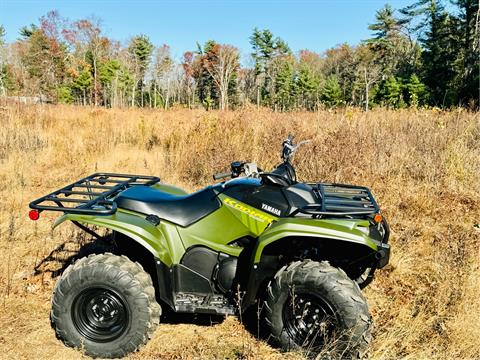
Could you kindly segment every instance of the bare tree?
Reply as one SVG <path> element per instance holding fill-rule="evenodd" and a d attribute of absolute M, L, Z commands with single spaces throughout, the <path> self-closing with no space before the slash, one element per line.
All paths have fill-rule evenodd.
<path fill-rule="evenodd" d="M 184 99 L 190 109 L 195 99 L 195 86 L 196 84 L 193 75 L 194 70 L 193 69 L 194 53 L 190 51 L 184 52 L 182 65 L 183 71 L 183 81 Z"/>
<path fill-rule="evenodd" d="M 357 78 L 362 79 L 361 82 L 364 88 L 364 97 L 365 111 L 368 112 L 369 110 L 369 94 L 371 86 L 381 79 L 382 72 L 381 67 L 378 63 L 374 52 L 371 51 L 368 46 L 360 46 L 357 50 L 357 59 L 358 63 L 357 72 Z"/>
<path fill-rule="evenodd" d="M 3 74 L 3 70 L 7 62 L 6 51 L 6 45 L 4 39 L 5 34 L 5 30 L 3 26 L 1 24 L 0 27 L 0 96 L 6 96 L 6 88 L 4 83 L 4 79 L 5 75 Z"/>
<path fill-rule="evenodd" d="M 163 105 L 166 110 L 169 106 L 170 99 L 171 93 L 171 86 L 172 78 L 171 74 L 173 66 L 174 65 L 170 55 L 170 51 L 168 45 L 164 45 L 156 49 L 155 55 L 153 71 L 154 89 L 154 107 L 157 107 L 157 97 L 156 95 L 157 89 L 161 89 L 161 94 L 163 101 Z"/>
<path fill-rule="evenodd" d="M 224 45 L 216 44 L 211 55 L 206 60 L 207 62 L 206 67 L 209 73 L 212 77 L 220 95 L 220 101 L 219 105 L 221 110 L 228 110 L 228 91 L 230 82 L 232 79 L 234 74 L 239 67 L 239 54 L 238 49 L 230 45 Z"/>
<path fill-rule="evenodd" d="M 87 57 L 91 57 L 91 62 L 93 73 L 93 89 L 94 105 L 98 107 L 99 101 L 99 95 L 101 91 L 98 79 L 98 65 L 101 57 L 104 56 L 109 45 L 109 40 L 101 34 L 101 27 L 100 20 L 93 18 L 88 20 L 80 20 L 74 23 L 73 39 L 75 47 L 77 47 L 77 51 L 83 54 L 84 61 L 88 62 Z"/>

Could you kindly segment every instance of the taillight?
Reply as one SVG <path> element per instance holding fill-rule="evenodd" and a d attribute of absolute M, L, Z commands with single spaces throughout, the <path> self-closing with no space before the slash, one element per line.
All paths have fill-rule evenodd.
<path fill-rule="evenodd" d="M 33 209 L 29 211 L 29 218 L 34 221 L 39 219 L 39 216 L 40 214 L 38 210 Z"/>

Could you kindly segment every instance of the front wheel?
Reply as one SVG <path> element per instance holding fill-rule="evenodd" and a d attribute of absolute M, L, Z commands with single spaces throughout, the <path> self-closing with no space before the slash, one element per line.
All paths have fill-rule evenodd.
<path fill-rule="evenodd" d="M 348 278 L 342 270 L 332 267 L 326 262 L 316 262 L 309 260 L 295 262 L 279 270 L 267 288 L 267 298 L 264 304 L 265 314 L 265 323 L 271 339 L 285 351 L 300 349 L 305 351 L 310 355 L 324 354 L 328 358 L 360 358 L 364 355 L 371 337 L 370 329 L 371 319 L 366 301 L 357 284 Z"/>
<path fill-rule="evenodd" d="M 116 358 L 136 350 L 150 338 L 159 322 L 161 309 L 155 299 L 155 291 L 153 287 L 151 278 L 143 269 L 140 264 L 133 262 L 124 256 L 117 256 L 109 253 L 105 253 L 81 258 L 72 265 L 68 267 L 55 287 L 52 299 L 51 321 L 58 337 L 63 340 L 66 345 L 82 349 L 88 355 L 93 357 Z"/>

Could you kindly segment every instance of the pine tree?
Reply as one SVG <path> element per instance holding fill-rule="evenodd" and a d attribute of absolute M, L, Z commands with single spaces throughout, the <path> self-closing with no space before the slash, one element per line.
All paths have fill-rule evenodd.
<path fill-rule="evenodd" d="M 276 87 L 274 83 L 276 67 L 274 63 L 274 59 L 291 54 L 291 51 L 286 42 L 279 37 L 275 37 L 269 29 L 261 30 L 255 28 L 250 40 L 253 49 L 252 56 L 255 62 L 255 71 L 257 79 L 257 92 L 256 101 L 258 106 L 260 103 L 267 104 L 274 102 L 276 97 L 275 92 Z"/>
<path fill-rule="evenodd" d="M 137 88 L 140 92 L 140 104 L 143 108 L 144 104 L 144 80 L 146 71 L 150 63 L 151 57 L 153 50 L 153 45 L 149 39 L 146 35 L 138 35 L 133 38 L 130 43 L 129 48 L 129 52 L 131 56 L 132 60 L 132 71 L 135 79 L 132 90 L 132 104 L 134 104 L 136 97 L 135 92 Z"/>
<path fill-rule="evenodd" d="M 276 71 L 275 72 L 274 85 L 275 93 L 274 91 L 273 103 L 275 110 L 279 109 L 283 111 L 289 110 L 293 105 L 295 86 L 294 77 L 295 73 L 294 66 L 294 60 L 292 56 L 277 57 L 274 62 Z"/>
<path fill-rule="evenodd" d="M 29 26 L 24 26 L 20 29 L 19 33 L 20 35 L 23 39 L 27 39 L 31 36 L 32 36 L 34 32 L 38 30 L 38 26 L 34 24 L 32 24 L 28 27 Z"/>
<path fill-rule="evenodd" d="M 296 82 L 296 90 L 297 96 L 302 103 L 302 107 L 305 109 L 310 110 L 314 109 L 317 102 L 320 90 L 320 80 L 318 74 L 314 73 L 313 69 L 302 63 L 298 72 L 298 76 Z"/>
<path fill-rule="evenodd" d="M 424 42 L 425 50 L 423 53 L 425 77 L 425 81 L 433 100 L 436 105 L 449 106 L 457 103 L 457 97 L 456 90 L 452 87 L 456 76 L 455 71 L 455 67 L 458 49 L 458 40 L 455 23 L 448 13 L 444 12 L 442 8 L 432 8 L 431 17 L 430 30 Z"/>
<path fill-rule="evenodd" d="M 458 64 L 459 64 L 457 77 L 458 91 L 458 98 L 461 103 L 466 104 L 470 102 L 478 107 L 480 106 L 480 38 L 480 13 L 478 0 L 456 0 L 452 2 L 459 7 L 459 18 L 460 46 L 460 50 L 458 54 Z"/>
<path fill-rule="evenodd" d="M 376 18 L 376 22 L 368 26 L 369 30 L 375 31 L 374 35 L 374 39 L 379 40 L 384 40 L 392 37 L 398 35 L 400 30 L 401 24 L 395 17 L 393 8 L 387 3 L 383 8 L 377 11 L 375 16 Z"/>
<path fill-rule="evenodd" d="M 251 37 L 250 38 L 250 43 L 252 46 L 253 51 L 252 56 L 255 62 L 255 68 L 258 74 L 266 72 L 271 60 L 277 56 L 283 56 L 291 53 L 290 49 L 285 41 L 278 37 L 275 38 L 271 31 L 267 29 L 261 30 L 255 28 Z"/>
<path fill-rule="evenodd" d="M 64 86 L 60 86 L 57 90 L 57 98 L 59 103 L 69 104 L 74 103 L 75 98 L 74 97 L 72 93 L 72 90 L 70 86 L 62 85 Z"/>
<path fill-rule="evenodd" d="M 322 101 L 328 106 L 334 107 L 342 104 L 342 92 L 337 78 L 334 74 L 328 77 L 322 92 L 321 97 Z"/>
<path fill-rule="evenodd" d="M 462 66 L 460 65 L 462 61 L 460 57 L 462 53 L 463 35 L 460 30 L 460 20 L 455 16 L 448 13 L 440 0 L 420 0 L 415 3 L 401 10 L 402 14 L 405 16 L 404 21 L 415 24 L 412 29 L 421 35 L 419 38 L 424 50 L 422 54 L 423 65 L 421 74 L 422 80 L 425 84 L 430 95 L 430 103 L 439 106 L 449 106 L 456 105 L 460 99 L 459 94 L 459 70 Z"/>
<path fill-rule="evenodd" d="M 99 64 L 99 80 L 102 86 L 103 91 L 104 105 L 107 106 L 112 106 L 112 103 L 114 103 L 118 85 L 118 74 L 121 68 L 121 65 L 119 61 L 115 59 L 111 59 L 103 61 Z"/>
<path fill-rule="evenodd" d="M 420 80 L 416 74 L 412 74 L 408 80 L 408 82 L 403 86 L 406 91 L 406 99 L 409 106 L 416 107 L 424 103 L 426 99 L 426 91 L 425 86 Z"/>
<path fill-rule="evenodd" d="M 375 94 L 377 101 L 386 106 L 396 108 L 400 107 L 404 104 L 403 100 L 402 89 L 402 84 L 398 81 L 396 77 L 391 76 L 384 80 L 381 84 L 377 93 Z"/>
<path fill-rule="evenodd" d="M 85 66 L 82 70 L 78 75 L 73 81 L 71 86 L 74 97 L 81 100 L 81 105 L 87 105 L 91 96 L 90 92 L 93 84 L 93 77 L 91 71 L 90 66 Z"/>
<path fill-rule="evenodd" d="M 367 28 L 374 32 L 374 37 L 366 41 L 375 53 L 376 58 L 382 69 L 382 73 L 385 79 L 390 76 L 408 76 L 415 71 L 419 66 L 419 45 L 404 34 L 405 30 L 406 20 L 397 18 L 395 10 L 388 4 L 376 12 L 376 21 Z"/>

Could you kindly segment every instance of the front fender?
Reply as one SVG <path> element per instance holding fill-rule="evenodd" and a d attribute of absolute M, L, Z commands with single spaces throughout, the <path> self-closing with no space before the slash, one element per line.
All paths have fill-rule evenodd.
<path fill-rule="evenodd" d="M 254 255 L 254 263 L 260 262 L 261 256 L 266 246 L 280 239 L 287 237 L 315 237 L 349 242 L 368 246 L 373 250 L 377 251 L 377 244 L 361 230 L 368 229 L 369 223 L 365 220 L 355 220 L 347 221 L 293 218 L 284 218 L 276 222 L 259 237 Z"/>
<path fill-rule="evenodd" d="M 250 272 L 247 278 L 244 300 L 242 307 L 243 311 L 255 303 L 259 291 L 266 282 L 273 277 L 278 270 L 279 263 L 275 262 L 271 263 L 268 256 L 262 257 L 262 255 L 267 246 L 283 239 L 293 237 L 316 238 L 334 242 L 342 242 L 360 245 L 372 249 L 375 253 L 378 249 L 378 245 L 374 240 L 367 236 L 370 223 L 366 220 L 333 220 L 290 218 L 282 218 L 277 221 L 260 236 L 254 248 L 249 265 Z M 285 254 L 292 250 L 285 245 Z"/>
<path fill-rule="evenodd" d="M 157 258 L 161 260 L 166 266 L 171 266 L 175 257 L 181 256 L 182 250 L 173 245 L 180 243 L 169 238 L 176 235 L 176 229 L 168 229 L 167 227 L 172 225 L 162 223 L 157 227 L 143 218 L 132 213 L 119 210 L 116 213 L 108 216 L 85 215 L 75 214 L 66 214 L 58 218 L 54 224 L 53 229 L 68 220 L 86 224 L 95 225 L 116 231 L 125 235 L 136 241 L 144 247 Z"/>

